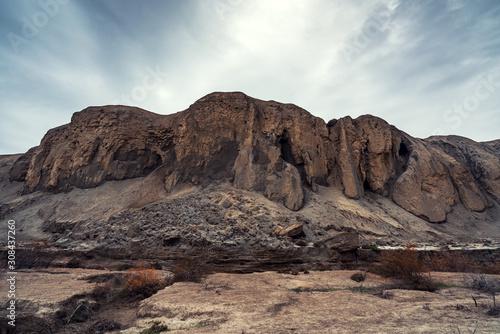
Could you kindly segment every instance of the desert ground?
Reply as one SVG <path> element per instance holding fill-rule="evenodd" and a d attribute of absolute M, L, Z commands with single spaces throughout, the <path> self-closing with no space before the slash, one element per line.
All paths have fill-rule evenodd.
<path fill-rule="evenodd" d="M 186 282 L 175 283 L 142 300 L 116 300 L 96 308 L 90 294 L 98 286 L 104 284 L 98 277 L 110 277 L 118 272 L 89 269 L 52 268 L 40 270 L 20 270 L 17 276 L 17 326 L 28 334 L 31 325 L 34 333 L 157 333 L 146 330 L 157 327 L 176 333 L 389 333 L 500 333 L 500 317 L 486 315 L 493 301 L 490 295 L 468 288 L 469 274 L 457 273 L 431 272 L 431 277 L 440 287 L 434 292 L 398 289 L 397 281 L 368 273 L 364 281 L 357 283 L 349 277 L 358 271 L 341 270 L 301 272 L 297 273 L 259 272 L 247 274 L 235 274 L 217 273 L 206 276 L 200 283 Z M 55 316 L 59 318 L 59 323 L 65 325 L 55 328 L 47 319 Z M 73 313 L 79 313 L 86 316 L 80 322 L 69 320 Z M 0 291 L 6 291 L 6 278 L 0 280 Z M 500 275 L 488 275 L 488 279 L 499 279 Z M 1 301 L 5 306 L 6 296 L 1 295 Z M 157 271 L 164 276 L 169 276 L 169 272 Z M 90 310 L 86 313 L 82 311 L 86 308 Z"/>

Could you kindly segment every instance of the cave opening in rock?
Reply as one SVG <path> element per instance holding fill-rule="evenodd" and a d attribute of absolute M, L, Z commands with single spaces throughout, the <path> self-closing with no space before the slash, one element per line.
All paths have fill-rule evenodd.
<path fill-rule="evenodd" d="M 280 137 L 279 142 L 281 149 L 281 155 L 284 160 L 289 163 L 293 165 L 295 165 L 292 152 L 291 144 L 290 144 L 288 139 L 288 135 L 286 131 L 284 131 L 282 136 Z"/>
<path fill-rule="evenodd" d="M 365 191 L 370 191 L 371 189 L 368 179 L 365 179 L 363 183 L 363 187 Z"/>
<path fill-rule="evenodd" d="M 410 153 L 407 147 L 404 142 L 401 142 L 398 153 L 399 157 L 400 156 L 406 157 Z"/>

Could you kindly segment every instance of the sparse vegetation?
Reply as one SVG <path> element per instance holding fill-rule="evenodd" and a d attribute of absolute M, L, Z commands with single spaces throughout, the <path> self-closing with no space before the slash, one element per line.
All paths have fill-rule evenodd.
<path fill-rule="evenodd" d="M 360 287 L 354 287 L 348 288 L 353 292 L 369 293 L 374 292 L 374 288 L 370 287 L 358 286 Z"/>
<path fill-rule="evenodd" d="M 405 287 L 420 290 L 431 291 L 435 291 L 436 287 L 431 278 L 427 268 L 424 265 L 417 252 L 415 244 L 407 244 L 403 249 L 399 249 L 387 252 L 382 255 L 380 265 L 372 268 L 372 271 L 384 277 L 393 277 L 401 280 Z"/>
<path fill-rule="evenodd" d="M 334 288 L 305 288 L 299 287 L 297 288 L 291 289 L 289 290 L 297 293 L 308 292 L 330 292 L 338 290 Z"/>
<path fill-rule="evenodd" d="M 172 269 L 173 273 L 173 282 L 192 282 L 199 283 L 207 274 L 207 270 L 197 259 L 193 258 L 187 258 L 179 261 L 177 263 Z"/>
<path fill-rule="evenodd" d="M 123 297 L 129 295 L 129 291 L 124 291 L 125 287 L 125 279 L 123 275 L 117 274 L 110 274 L 106 275 L 94 276 L 86 279 L 90 282 L 94 282 L 95 284 L 93 289 L 89 295 L 100 304 L 105 304 L 113 301 L 119 297 L 123 299 Z"/>
<path fill-rule="evenodd" d="M 384 276 L 400 278 L 414 280 L 418 280 L 424 270 L 422 262 L 419 258 L 419 254 L 416 250 L 416 244 L 407 244 L 404 248 L 388 252 L 382 255 L 381 264 L 381 269 Z"/>
<path fill-rule="evenodd" d="M 164 286 L 163 281 L 153 267 L 148 268 L 143 266 L 141 262 L 134 267 L 128 270 L 126 276 L 125 283 L 125 287 L 127 291 L 135 295 L 141 295 L 146 298 L 152 295 Z"/>
<path fill-rule="evenodd" d="M 99 305 L 91 298 L 87 295 L 82 294 L 80 295 L 76 295 L 67 300 L 63 303 L 61 308 L 56 315 L 58 319 L 58 323 L 63 326 L 70 323 L 74 323 L 87 322 L 99 308 Z"/>
<path fill-rule="evenodd" d="M 77 306 L 71 314 L 67 322 L 68 323 L 75 321 L 73 322 L 84 322 L 88 320 L 92 316 L 93 312 L 93 311 L 90 305 L 89 301 L 85 300 Z"/>
<path fill-rule="evenodd" d="M 297 299 L 290 297 L 289 298 L 288 302 L 281 303 L 275 304 L 271 306 L 268 308 L 268 312 L 277 313 L 281 311 L 284 307 L 289 306 L 297 302 Z"/>
<path fill-rule="evenodd" d="M 467 332 L 461 330 L 460 327 L 457 326 L 455 327 L 450 326 L 450 333 L 453 334 L 476 334 L 477 332 L 477 327 L 478 329 L 477 323 L 474 329 L 468 329 L 467 327 Z"/>
<path fill-rule="evenodd" d="M 362 271 L 352 274 L 350 278 L 354 281 L 358 282 L 363 282 L 365 280 L 366 274 L 365 272 L 361 272 Z"/>
<path fill-rule="evenodd" d="M 378 253 L 379 252 L 381 251 L 379 247 L 377 247 L 379 246 L 375 244 L 371 244 L 369 248 L 373 251 Z"/>
<path fill-rule="evenodd" d="M 463 286 L 456 285 L 452 285 L 439 282 L 436 282 L 435 284 L 434 282 L 436 289 L 441 289 L 454 288 L 458 288 Z"/>
<path fill-rule="evenodd" d="M 433 271 L 454 272 L 475 273 L 496 274 L 500 274 L 500 263 L 481 264 L 476 261 L 473 256 L 462 250 L 453 250 L 455 251 L 446 250 L 444 251 L 440 251 L 430 255 L 426 261 L 429 269 Z"/>
<path fill-rule="evenodd" d="M 480 267 L 470 256 L 463 252 L 459 251 L 448 251 L 439 252 L 429 257 L 428 264 L 429 269 L 434 271 L 453 272 L 476 272 L 480 270 Z"/>
<path fill-rule="evenodd" d="M 219 319 L 217 320 L 208 320 L 199 322 L 196 326 L 196 327 L 201 328 L 214 327 L 227 321 L 226 319 Z"/>
<path fill-rule="evenodd" d="M 104 283 L 95 283 L 95 285 L 90 295 L 97 300 L 106 300 L 109 296 L 113 289 L 112 285 L 108 282 Z"/>
<path fill-rule="evenodd" d="M 140 334 L 157 334 L 170 331 L 167 326 L 159 322 L 155 321 L 150 327 L 140 332 Z"/>
<path fill-rule="evenodd" d="M 469 275 L 470 279 L 469 286 L 471 288 L 479 291 L 484 292 L 491 296 L 493 304 L 490 308 L 487 314 L 493 316 L 500 316 L 500 308 L 496 304 L 496 295 L 500 290 L 500 281 L 497 279 L 489 279 L 486 275 L 482 274 L 480 275 Z M 477 306 L 477 302 L 475 301 L 475 302 Z"/>
<path fill-rule="evenodd" d="M 335 271 L 327 273 L 312 272 L 310 276 L 296 277 L 267 272 L 249 275 L 219 274 L 204 279 L 202 284 L 180 284 L 162 293 L 163 297 L 137 303 L 141 295 L 130 294 L 126 282 L 128 272 L 108 272 L 96 275 L 94 271 L 88 271 L 93 276 L 75 277 L 88 282 L 92 292 L 73 297 L 58 308 L 45 325 L 36 319 L 26 322 L 23 317 L 23 324 L 29 324 L 41 332 L 44 327 L 54 332 L 68 332 L 95 333 L 116 331 L 136 327 L 136 333 L 160 333 L 174 330 L 166 318 L 185 322 L 177 325 L 192 331 L 213 332 L 237 328 L 234 332 L 240 332 L 248 327 L 235 327 L 245 325 L 238 322 L 240 314 L 245 320 L 255 316 L 258 311 L 264 319 L 263 324 L 275 323 L 277 317 L 292 317 L 290 328 L 304 331 L 299 322 L 294 322 L 298 315 L 306 314 L 317 319 L 314 309 L 317 305 L 327 305 L 335 310 L 328 313 L 332 318 L 339 314 L 345 316 L 357 311 L 361 303 L 369 303 L 372 307 L 385 308 L 383 313 L 392 326 L 399 326 L 404 316 L 398 316 L 398 312 L 419 312 L 432 318 L 428 327 L 421 325 L 421 316 L 400 327 L 411 331 L 411 324 L 421 329 L 438 332 L 449 332 L 451 324 L 456 332 L 468 333 L 474 318 L 484 322 L 478 332 L 491 330 L 493 323 L 498 322 L 494 312 L 496 303 L 486 292 L 490 291 L 487 283 L 499 277 L 487 275 L 473 279 L 467 275 L 468 285 L 461 281 L 463 274 L 436 273 L 433 278 L 438 280 L 437 288 L 455 288 L 436 295 L 419 292 L 403 291 L 414 287 L 400 281 L 367 275 L 364 283 L 356 283 L 349 278 L 357 271 Z M 365 310 L 360 313 L 360 318 L 377 327 L 378 332 L 385 332 L 383 326 L 373 322 Z M 213 302 L 234 305 L 226 310 L 213 310 Z M 356 326 L 356 322 L 346 323 L 341 328 L 348 332 L 347 326 Z M 65 272 L 58 270 L 63 275 L 69 275 L 70 269 Z M 42 270 L 40 274 L 48 275 L 49 271 Z M 150 270 L 148 264 L 140 267 Z M 253 309 L 248 305 L 261 305 Z M 162 321 L 155 326 L 153 321 Z M 438 317 L 446 319 L 440 323 Z M 171 307 L 175 302 L 176 308 Z"/>

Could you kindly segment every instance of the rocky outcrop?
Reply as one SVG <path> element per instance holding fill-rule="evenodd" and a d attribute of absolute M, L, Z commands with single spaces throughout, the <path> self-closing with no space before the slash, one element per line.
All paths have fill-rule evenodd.
<path fill-rule="evenodd" d="M 180 183 L 227 178 L 238 188 L 263 192 L 270 199 L 280 201 L 291 210 L 298 210 L 304 205 L 303 181 L 310 185 L 319 173 L 324 181 L 327 171 L 323 137 L 327 137 L 327 130 L 322 120 L 314 117 L 299 107 L 255 100 L 240 93 L 226 94 L 212 94 L 196 102 L 187 111 L 167 116 L 154 114 L 140 109 L 120 106 L 90 107 L 74 115 L 70 124 L 49 131 L 31 157 L 23 156 L 10 172 L 12 180 L 25 181 L 25 192 L 40 190 L 64 191 L 74 186 L 82 188 L 95 187 L 109 180 L 119 180 L 147 175 L 161 166 L 165 174 L 165 189 L 170 190 Z M 318 131 L 311 131 L 312 125 Z"/>
<path fill-rule="evenodd" d="M 71 123 L 51 130 L 45 136 L 39 146 L 19 159 L 11 170 L 10 175 L 12 180 L 25 180 L 25 192 L 31 192 L 37 190 L 47 190 L 64 191 L 72 187 L 89 188 L 97 186 L 108 180 L 120 180 L 147 175 L 163 163 L 163 156 L 170 140 L 167 124 L 158 124 L 162 119 L 157 115 L 137 108 L 127 107 L 111 107 L 95 108 L 91 107 L 73 115 Z"/>
<path fill-rule="evenodd" d="M 361 245 L 358 233 L 352 232 L 341 232 L 325 241 L 325 246 L 330 249 L 335 250 L 339 252 L 348 252 L 357 250 Z"/>
<path fill-rule="evenodd" d="M 480 180 L 475 178 L 473 174 L 467 170 L 469 168 L 467 162 L 458 160 L 439 147 L 442 143 L 447 142 L 447 138 L 432 138 L 427 141 L 412 139 L 414 149 L 409 159 L 407 169 L 396 181 L 393 191 L 393 200 L 399 205 L 405 209 L 432 222 L 442 222 L 446 220 L 446 216 L 452 209 L 454 205 L 461 204 L 471 211 L 481 212 L 492 205 L 485 192 L 485 188 L 480 186 Z M 493 155 L 488 158 L 489 162 L 500 166 L 499 157 Z M 492 174 L 487 181 L 493 184 L 499 181 L 494 181 L 494 174 Z M 478 143 L 470 142 L 471 150 L 474 146 L 481 147 Z"/>
<path fill-rule="evenodd" d="M 392 185 L 395 179 L 405 170 L 409 153 L 408 148 L 408 141 L 405 134 L 391 126 L 381 119 L 366 114 L 353 121 L 349 116 L 341 119 L 330 128 L 330 134 L 329 138 L 334 147 L 332 164 L 335 174 L 339 176 L 343 186 L 345 195 L 352 198 L 359 198 L 363 196 L 365 190 L 369 190 L 385 196 L 390 195 Z"/>
<path fill-rule="evenodd" d="M 242 93 L 212 93 L 197 101 L 186 110 L 172 115 L 159 115 L 137 108 L 121 106 L 90 107 L 73 115 L 71 123 L 49 131 L 38 146 L 19 158 L 10 171 L 11 180 L 25 182 L 24 193 L 40 190 L 67 191 L 73 187 L 91 188 L 110 180 L 121 180 L 145 176 L 153 173 L 162 180 L 165 191 L 170 192 L 182 183 L 205 184 L 217 180 L 226 179 L 239 189 L 261 192 L 268 198 L 282 204 L 291 210 L 299 210 L 305 205 L 305 187 L 315 190 L 317 185 L 340 187 L 348 198 L 361 198 L 369 191 L 389 198 L 406 210 L 431 222 L 444 222 L 455 205 L 462 205 L 470 211 L 484 211 L 500 199 L 500 151 L 498 142 L 478 143 L 460 137 L 433 137 L 426 140 L 415 139 L 390 125 L 382 119 L 368 115 L 353 119 L 346 117 L 326 123 L 303 109 L 294 105 L 254 99 Z"/>
<path fill-rule="evenodd" d="M 294 237 L 299 235 L 303 233 L 303 224 L 301 223 L 296 223 L 284 229 L 279 230 L 276 234 L 280 236 L 287 237 Z"/>

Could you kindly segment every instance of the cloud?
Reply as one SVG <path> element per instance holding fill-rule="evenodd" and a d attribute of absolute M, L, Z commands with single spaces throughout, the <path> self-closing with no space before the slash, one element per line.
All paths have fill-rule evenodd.
<path fill-rule="evenodd" d="M 69 121 L 72 113 L 91 105 L 103 105 L 123 101 L 127 95 L 132 104 L 158 113 L 169 114 L 185 109 L 197 99 L 213 91 L 242 91 L 257 98 L 297 104 L 327 121 L 347 115 L 356 116 L 369 113 L 379 116 L 414 136 L 426 137 L 436 132 L 464 135 L 477 140 L 496 139 L 500 125 L 500 86 L 457 123 L 457 114 L 450 114 L 449 109 L 473 96 L 479 82 L 489 75 L 500 78 L 499 4 L 495 1 L 468 2 L 459 0 L 414 2 L 389 0 L 376 3 L 365 1 L 290 0 L 286 1 L 243 0 L 183 1 L 153 1 L 143 2 L 110 0 L 61 3 L 56 14 L 15 52 L 7 37 L 0 43 L 0 114 L 3 120 L 0 124 L 0 154 L 22 152 L 37 144 L 48 129 Z M 11 31 L 23 37 L 23 18 L 33 21 L 33 15 L 43 10 L 38 2 L 4 2 L 0 6 L 0 27 L 3 37 Z M 166 74 L 157 82 L 146 82 L 151 68 Z M 351 59 L 346 58 L 346 47 L 354 46 Z M 45 3 L 60 3 L 56 0 L 45 0 Z"/>

